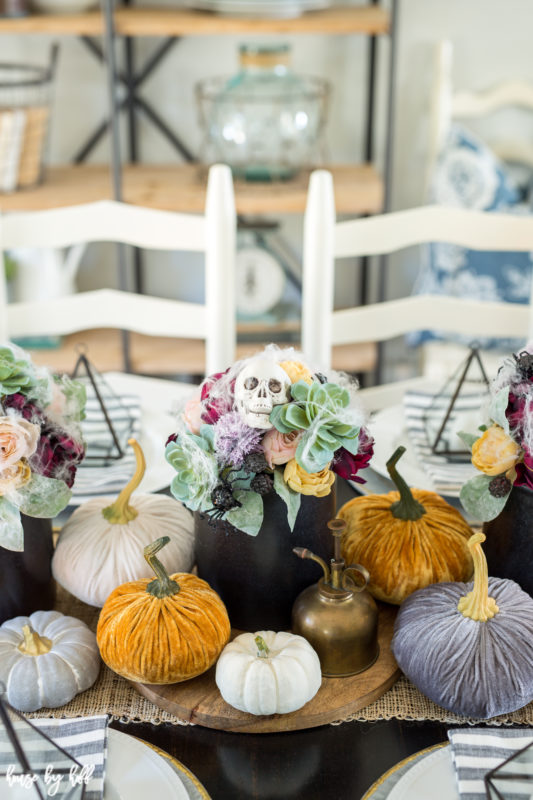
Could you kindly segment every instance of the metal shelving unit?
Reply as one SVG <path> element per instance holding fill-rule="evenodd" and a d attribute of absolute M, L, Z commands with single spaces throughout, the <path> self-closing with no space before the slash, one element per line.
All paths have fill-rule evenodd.
<path fill-rule="evenodd" d="M 194 213 L 203 211 L 205 191 L 205 175 L 176 131 L 171 130 L 153 107 L 137 93 L 141 84 L 163 61 L 168 52 L 185 36 L 222 36 L 230 34 L 269 34 L 362 35 L 368 37 L 367 95 L 363 153 L 359 164 L 344 165 L 324 164 L 334 174 L 337 213 L 354 216 L 378 213 L 389 208 L 392 165 L 392 121 L 394 114 L 394 94 L 393 79 L 396 54 L 396 33 L 399 0 L 391 0 L 391 11 L 382 8 L 376 0 L 367 5 L 338 7 L 306 13 L 296 19 L 277 19 L 235 18 L 179 8 L 113 7 L 113 0 L 103 0 L 103 13 L 96 11 L 73 15 L 33 15 L 15 19 L 0 18 L 0 34 L 48 34 L 79 37 L 94 56 L 107 64 L 110 116 L 99 123 L 78 150 L 73 164 L 48 169 L 45 183 L 33 189 L 0 197 L 0 209 L 5 210 L 39 209 L 85 202 L 106 197 L 158 208 Z M 237 213 L 243 217 L 304 212 L 309 175 L 304 172 L 291 181 L 261 185 L 236 181 Z M 378 41 L 382 36 L 390 39 L 384 176 L 380 176 L 373 164 L 375 127 Z M 172 144 L 185 163 L 159 166 L 138 163 L 136 119 L 139 113 L 148 118 Z M 109 129 L 111 134 L 111 168 L 84 164 L 84 160 Z M 142 36 L 162 39 L 146 63 L 139 68 L 136 63 L 135 39 Z M 118 127 L 121 110 L 127 113 L 127 158 L 123 159 Z M 363 262 L 358 293 L 363 303 L 369 300 L 368 265 Z M 143 290 L 141 254 L 135 251 L 135 290 Z M 114 56 L 116 46 L 121 40 L 125 49 L 124 70 L 118 71 Z M 360 359 L 360 371 L 370 369 L 369 351 L 367 347 Z M 120 81 L 126 88 L 125 99 L 118 101 L 117 88 Z M 126 279 L 123 253 L 120 257 L 122 284 Z M 340 361 L 349 369 L 349 353 L 344 352 Z M 385 269 L 382 265 L 380 287 L 383 293 Z M 103 37 L 104 46 L 93 37 Z"/>

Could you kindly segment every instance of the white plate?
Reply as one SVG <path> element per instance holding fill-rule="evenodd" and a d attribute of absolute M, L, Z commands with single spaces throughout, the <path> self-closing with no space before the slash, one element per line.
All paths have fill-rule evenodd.
<path fill-rule="evenodd" d="M 398 446 L 402 445 L 407 448 L 401 460 L 399 467 L 402 476 L 410 486 L 430 491 L 434 491 L 433 483 L 419 464 L 414 449 L 409 440 L 404 413 L 402 405 L 396 405 L 378 412 L 374 415 L 369 424 L 370 431 L 374 437 L 374 453 L 371 463 L 371 468 L 380 475 L 389 479 L 386 463 Z"/>
<path fill-rule="evenodd" d="M 137 491 L 147 493 L 156 492 L 168 486 L 175 472 L 165 459 L 165 444 L 169 434 L 175 429 L 176 410 L 196 389 L 195 385 L 120 373 L 106 373 L 103 377 L 116 395 L 138 395 L 141 403 L 141 431 L 139 439 L 146 459 L 146 473 Z M 74 494 L 70 501 L 69 506 L 80 505 L 96 495 L 88 495 Z M 109 496 L 116 496 L 117 492 L 113 491 Z"/>
<path fill-rule="evenodd" d="M 108 748 L 104 794 L 104 800 L 144 800 L 155 796 L 158 800 L 189 800 L 189 795 L 178 775 L 166 761 L 147 745 L 139 740 L 113 729 L 109 729 Z"/>
<path fill-rule="evenodd" d="M 398 781 L 387 796 L 387 800 L 459 800 L 455 774 L 452 761 L 451 747 L 448 745 L 427 756 L 413 765 Z"/>

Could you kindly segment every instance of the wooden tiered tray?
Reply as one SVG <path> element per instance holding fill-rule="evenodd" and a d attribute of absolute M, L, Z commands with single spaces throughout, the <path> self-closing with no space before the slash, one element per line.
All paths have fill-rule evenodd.
<path fill-rule="evenodd" d="M 379 619 L 379 638 L 380 654 L 374 665 L 363 673 L 345 678 L 323 678 L 322 686 L 316 696 L 301 709 L 289 714 L 268 716 L 256 716 L 238 711 L 224 702 L 215 683 L 215 668 L 192 680 L 172 685 L 162 685 L 132 684 L 141 694 L 156 705 L 180 718 L 206 727 L 224 730 L 229 732 L 266 733 L 299 730 L 319 726 L 344 718 L 369 704 L 381 696 L 395 683 L 400 673 L 390 649 L 394 621 L 397 609 L 391 606 L 380 606 Z"/>

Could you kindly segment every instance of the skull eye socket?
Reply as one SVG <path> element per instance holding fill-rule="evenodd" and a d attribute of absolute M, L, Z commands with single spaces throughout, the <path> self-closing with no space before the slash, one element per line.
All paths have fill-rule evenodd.
<path fill-rule="evenodd" d="M 282 385 L 280 381 L 276 379 L 271 379 L 269 382 L 269 390 L 273 393 L 278 393 L 282 390 Z"/>
<path fill-rule="evenodd" d="M 247 390 L 252 390 L 256 388 L 258 384 L 258 379 L 254 377 L 248 377 L 244 382 L 244 388 Z"/>

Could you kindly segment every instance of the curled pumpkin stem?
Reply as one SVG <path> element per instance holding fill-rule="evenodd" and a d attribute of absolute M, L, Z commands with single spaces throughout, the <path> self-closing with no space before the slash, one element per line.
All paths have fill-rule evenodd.
<path fill-rule="evenodd" d="M 105 519 L 113 524 L 126 524 L 134 519 L 138 516 L 138 512 L 129 502 L 132 494 L 139 485 L 145 473 L 146 464 L 143 452 L 138 442 L 134 439 L 130 438 L 127 443 L 134 449 L 136 460 L 136 468 L 133 476 L 112 504 L 103 509 L 102 514 Z"/>
<path fill-rule="evenodd" d="M 486 559 L 481 544 L 486 538 L 483 533 L 475 533 L 468 541 L 468 546 L 471 552 L 474 565 L 474 585 L 472 591 L 460 598 L 457 608 L 464 616 L 480 622 L 485 622 L 493 617 L 499 612 L 499 608 L 494 599 L 488 595 L 488 569 Z"/>
<path fill-rule="evenodd" d="M 400 499 L 390 506 L 391 513 L 396 518 L 408 521 L 415 521 L 421 518 L 426 512 L 425 507 L 413 497 L 411 490 L 404 479 L 397 471 L 396 467 L 397 463 L 406 451 L 406 447 L 400 446 L 396 450 L 391 457 L 386 463 L 387 470 L 400 495 Z"/>
<path fill-rule="evenodd" d="M 146 585 L 146 592 L 159 599 L 162 599 L 176 594 L 180 591 L 180 587 L 176 580 L 171 579 L 165 567 L 156 555 L 164 546 L 170 542 L 170 538 L 166 536 L 158 539 L 145 547 L 143 552 L 145 558 L 157 577 Z"/>

